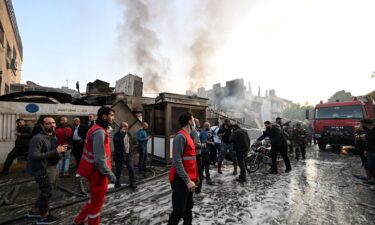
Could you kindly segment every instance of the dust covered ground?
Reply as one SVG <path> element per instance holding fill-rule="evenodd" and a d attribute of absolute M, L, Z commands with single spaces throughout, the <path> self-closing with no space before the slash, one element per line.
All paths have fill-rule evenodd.
<path fill-rule="evenodd" d="M 232 168 L 228 161 L 225 166 L 223 175 L 218 174 L 214 168 L 211 169 L 212 178 L 215 183 L 212 187 L 204 185 L 201 194 L 194 194 L 193 224 L 207 225 L 220 224 L 336 224 L 375 224 L 375 210 L 371 205 L 375 206 L 375 192 L 370 191 L 367 185 L 363 185 L 360 180 L 354 178 L 352 174 L 363 174 L 359 157 L 355 156 L 339 154 L 329 150 L 323 152 L 318 150 L 316 146 L 311 146 L 307 151 L 307 159 L 298 161 L 292 159 L 292 172 L 284 173 L 283 161 L 279 162 L 279 175 L 269 175 L 263 171 L 248 175 L 247 183 L 241 184 L 235 181 L 236 177 L 232 175 Z M 167 175 L 158 179 L 139 185 L 135 192 L 128 189 L 108 195 L 101 214 L 103 224 L 127 224 L 131 225 L 144 224 L 150 224 L 155 225 L 166 224 L 171 210 L 171 190 Z M 61 218 L 59 224 L 70 224 L 84 203 L 80 203 L 56 210 L 52 213 Z M 29 224 L 34 220 L 23 220 L 13 224 Z M 370 204 L 370 206 L 361 205 L 360 203 Z"/>

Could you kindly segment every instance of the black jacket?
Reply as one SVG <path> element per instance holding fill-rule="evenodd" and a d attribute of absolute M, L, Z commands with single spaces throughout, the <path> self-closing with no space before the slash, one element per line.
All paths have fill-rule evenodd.
<path fill-rule="evenodd" d="M 230 140 L 233 144 L 233 147 L 234 151 L 239 152 L 248 152 L 250 149 L 250 139 L 247 132 L 244 130 L 240 128 L 238 128 L 234 130 L 230 138 Z"/>
<path fill-rule="evenodd" d="M 124 158 L 125 152 L 125 147 L 123 139 L 124 139 L 126 133 L 119 131 L 117 132 L 116 132 L 113 138 L 114 148 L 114 153 L 113 157 L 114 161 L 120 161 L 124 162 L 125 160 L 125 156 Z M 129 153 L 131 153 L 132 146 L 131 135 L 128 131 L 129 143 Z"/>
<path fill-rule="evenodd" d="M 32 130 L 30 126 L 25 125 L 22 127 L 17 126 L 17 132 L 22 134 L 18 136 L 17 137 L 15 142 L 15 146 L 18 147 L 27 147 L 31 138 L 32 134 Z"/>
<path fill-rule="evenodd" d="M 88 127 L 81 124 L 80 124 L 78 128 L 78 136 L 83 140 L 87 139 L 86 138 L 86 135 L 88 131 Z M 71 139 L 73 140 L 74 133 L 76 129 L 76 127 L 73 127 L 72 129 L 73 131 Z"/>
<path fill-rule="evenodd" d="M 280 146 L 286 143 L 286 139 L 285 139 L 281 130 L 276 126 L 272 126 L 271 129 L 267 130 L 263 133 L 263 135 L 258 138 L 259 141 L 264 139 L 265 137 L 269 137 L 269 138 L 271 142 L 271 146 Z"/>
<path fill-rule="evenodd" d="M 50 136 L 42 132 L 33 137 L 30 142 L 29 147 L 29 151 L 27 163 L 27 172 L 34 176 L 44 176 L 46 173 L 47 166 L 56 166 L 61 156 L 56 150 L 57 146 L 57 140 L 54 135 Z"/>
<path fill-rule="evenodd" d="M 375 128 L 372 129 L 367 131 L 366 136 L 366 149 L 368 152 L 375 153 Z"/>

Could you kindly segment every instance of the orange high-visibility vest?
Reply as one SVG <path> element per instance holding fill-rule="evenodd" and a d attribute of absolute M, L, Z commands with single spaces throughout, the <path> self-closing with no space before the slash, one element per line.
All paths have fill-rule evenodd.
<path fill-rule="evenodd" d="M 177 133 L 179 134 L 183 134 L 186 140 L 186 144 L 183 152 L 182 161 L 185 170 L 189 178 L 194 182 L 196 182 L 198 177 L 198 173 L 196 157 L 196 149 L 195 144 L 190 135 L 185 131 L 181 130 Z M 170 175 L 168 180 L 173 181 L 176 172 L 174 167 L 172 163 L 172 166 L 170 170 Z"/>
<path fill-rule="evenodd" d="M 105 137 L 104 141 L 106 160 L 108 168 L 111 169 L 112 167 L 111 163 L 111 159 L 110 140 L 109 135 L 107 130 L 97 124 L 94 124 L 89 130 L 87 134 L 85 143 L 82 155 L 79 166 L 77 172 L 80 175 L 84 177 L 88 177 L 94 169 L 94 157 L 93 148 L 92 135 L 96 130 L 101 129 L 105 132 Z"/>

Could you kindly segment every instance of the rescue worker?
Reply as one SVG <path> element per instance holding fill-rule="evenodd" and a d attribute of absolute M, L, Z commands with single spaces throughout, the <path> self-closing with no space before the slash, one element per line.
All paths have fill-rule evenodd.
<path fill-rule="evenodd" d="M 231 156 L 233 164 L 233 175 L 237 175 L 237 161 L 236 154 L 233 150 L 233 145 L 230 141 L 230 137 L 232 133 L 232 125 L 229 119 L 225 119 L 223 126 L 219 129 L 218 134 L 220 138 L 221 136 L 221 141 L 220 148 L 221 146 L 218 162 L 218 173 L 222 175 L 222 167 L 223 161 L 228 150 L 231 155 Z"/>
<path fill-rule="evenodd" d="M 271 142 L 271 152 L 272 162 L 270 174 L 276 174 L 278 173 L 277 166 L 277 157 L 279 153 L 280 153 L 284 161 L 286 168 L 285 172 L 290 172 L 291 168 L 290 161 L 288 157 L 288 149 L 286 140 L 283 135 L 282 132 L 278 126 L 273 126 L 270 121 L 265 121 L 264 124 L 266 128 L 266 129 L 263 134 L 256 140 L 259 142 L 268 136 Z"/>
<path fill-rule="evenodd" d="M 8 175 L 11 166 L 14 160 L 18 157 L 23 157 L 27 156 L 28 150 L 28 145 L 31 138 L 32 132 L 32 128 L 26 125 L 24 120 L 20 118 L 16 120 L 17 127 L 16 128 L 16 135 L 17 137 L 15 142 L 15 146 L 9 154 L 8 154 L 6 159 L 2 170 L 1 175 Z"/>
<path fill-rule="evenodd" d="M 245 158 L 247 155 L 250 149 L 250 139 L 247 132 L 244 129 L 240 128 L 238 124 L 234 124 L 233 127 L 233 132 L 230 138 L 230 139 L 233 143 L 233 148 L 236 153 L 237 159 L 238 164 L 240 168 L 240 174 L 238 178 L 237 179 L 238 182 L 246 182 L 246 175 Z"/>
<path fill-rule="evenodd" d="M 194 142 L 191 137 L 190 134 L 192 130 L 193 120 L 191 112 L 185 112 L 179 116 L 179 123 L 181 127 L 173 141 L 173 153 L 172 166 L 170 172 L 169 179 L 171 183 L 172 191 L 172 206 L 173 210 L 169 218 L 168 225 L 177 225 L 182 217 L 185 225 L 192 225 L 193 194 L 198 182 L 199 182 L 197 165 L 196 160 L 196 151 Z"/>
<path fill-rule="evenodd" d="M 113 138 L 114 144 L 114 158 L 116 169 L 115 176 L 116 174 L 117 182 L 115 183 L 115 187 L 117 188 L 121 187 L 120 179 L 123 166 L 124 162 L 125 163 L 128 170 L 128 171 L 130 186 L 133 190 L 136 188 L 135 183 L 134 176 L 134 172 L 132 158 L 131 150 L 132 150 L 131 134 L 129 132 L 129 126 L 127 122 L 122 122 L 121 125 L 120 129 L 114 136 L 114 140 Z"/>
<path fill-rule="evenodd" d="M 306 150 L 306 142 L 307 134 L 306 130 L 301 127 L 301 123 L 297 123 L 295 128 L 293 129 L 292 138 L 293 141 L 295 145 L 295 157 L 298 161 L 299 160 L 300 152 L 302 153 L 302 159 L 305 160 Z"/>
<path fill-rule="evenodd" d="M 57 175 L 57 164 L 62 155 L 67 149 L 67 145 L 58 145 L 57 140 L 54 134 L 56 125 L 55 121 L 52 117 L 48 116 L 43 119 L 41 125 L 43 131 L 33 137 L 30 142 L 27 166 L 27 172 L 31 175 L 35 177 L 35 180 L 39 187 L 39 195 L 34 207 L 28 212 L 27 217 L 32 218 L 38 218 L 37 224 L 51 224 L 59 220 L 59 218 L 55 217 L 50 214 L 49 203 L 52 193 L 52 192 L 56 185 Z"/>
<path fill-rule="evenodd" d="M 115 111 L 109 107 L 103 106 L 98 110 L 96 123 L 89 129 L 80 164 L 78 168 L 78 174 L 88 179 L 90 190 L 90 199 L 83 208 L 79 215 L 76 216 L 73 224 L 84 224 L 87 219 L 89 225 L 96 225 L 100 223 L 100 213 L 108 187 L 108 179 L 113 183 L 116 183 L 116 177 L 111 170 L 111 157 L 110 140 L 108 130 L 113 120 Z"/>

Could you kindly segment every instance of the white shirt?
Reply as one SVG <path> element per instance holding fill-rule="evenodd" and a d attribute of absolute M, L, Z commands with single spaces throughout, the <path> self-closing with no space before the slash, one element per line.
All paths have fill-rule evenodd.
<path fill-rule="evenodd" d="M 211 129 L 212 134 L 214 139 L 214 143 L 221 143 L 221 141 L 218 135 L 219 127 L 217 126 L 212 126 Z"/>
<path fill-rule="evenodd" d="M 126 136 L 125 134 L 123 141 L 124 141 L 125 151 L 125 153 L 129 153 L 130 148 L 129 141 L 129 137 L 127 133 L 126 132 Z"/>
<path fill-rule="evenodd" d="M 81 138 L 78 134 L 78 131 L 79 125 L 75 127 L 74 130 L 73 136 L 73 140 L 77 141 L 81 140 Z"/>

